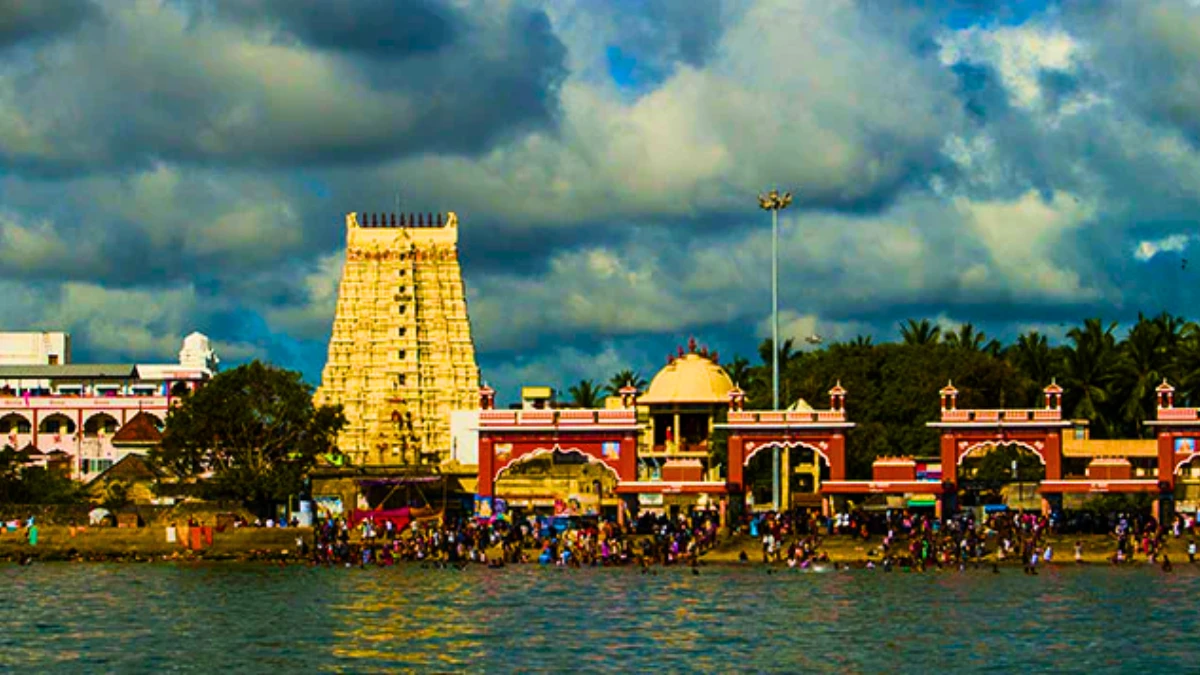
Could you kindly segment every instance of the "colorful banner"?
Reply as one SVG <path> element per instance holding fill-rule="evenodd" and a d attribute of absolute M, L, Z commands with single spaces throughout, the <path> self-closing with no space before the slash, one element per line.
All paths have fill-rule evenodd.
<path fill-rule="evenodd" d="M 313 500 L 318 516 L 322 518 L 340 518 L 344 513 L 344 506 L 341 498 L 336 496 L 315 496 Z"/>
<path fill-rule="evenodd" d="M 1196 452 L 1196 439 L 1188 437 L 1178 437 L 1174 439 L 1174 449 L 1176 454 L 1182 454 L 1189 455 Z"/>
<path fill-rule="evenodd" d="M 616 460 L 620 458 L 620 443 L 616 441 L 608 441 L 602 443 L 602 458 Z"/>

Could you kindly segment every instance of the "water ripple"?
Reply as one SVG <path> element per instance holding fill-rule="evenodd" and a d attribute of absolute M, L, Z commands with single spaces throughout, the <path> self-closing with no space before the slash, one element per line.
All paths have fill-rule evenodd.
<path fill-rule="evenodd" d="M 0 620 L 0 670 L 47 672 L 285 672 L 305 670 L 340 672 L 634 672 L 648 670 L 719 672 L 733 668 L 763 672 L 1010 672 L 1014 669 L 1067 672 L 1112 672 L 1176 670 L 1190 659 L 1192 638 L 1200 626 L 1188 600 L 1200 589 L 1200 576 L 1188 568 L 1169 576 L 1152 569 L 1049 569 L 1032 578 L 1015 571 L 955 573 L 852 572 L 809 574 L 789 570 L 767 575 L 762 568 L 707 568 L 697 577 L 685 569 L 661 570 L 650 576 L 631 569 L 564 570 L 535 568 L 441 570 L 412 567 L 361 570 L 253 565 L 118 565 L 67 563 L 0 567 Z"/>

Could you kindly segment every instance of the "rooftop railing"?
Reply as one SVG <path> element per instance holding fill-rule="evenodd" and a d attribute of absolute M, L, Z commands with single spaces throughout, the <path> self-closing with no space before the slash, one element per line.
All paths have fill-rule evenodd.
<path fill-rule="evenodd" d="M 941 410 L 941 422 L 977 422 L 981 423 L 1016 422 L 1023 423 L 1053 421 L 1061 421 L 1062 417 L 1061 409 L 1053 408 L 1049 409 L 967 409 Z"/>
<path fill-rule="evenodd" d="M 613 410 L 603 409 L 565 409 L 561 410 L 480 410 L 480 427 L 543 427 L 550 426 L 574 428 L 593 426 L 636 426 L 637 420 L 635 411 L 622 409 Z"/>
<path fill-rule="evenodd" d="M 816 424 L 835 422 L 845 422 L 847 418 L 845 410 L 822 410 L 820 411 L 732 411 L 728 413 L 727 423 L 734 425 L 750 425 L 754 424 L 771 425 Z"/>

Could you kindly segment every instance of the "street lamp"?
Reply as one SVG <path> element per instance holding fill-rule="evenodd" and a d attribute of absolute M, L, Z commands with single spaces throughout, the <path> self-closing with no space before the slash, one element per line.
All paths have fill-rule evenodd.
<path fill-rule="evenodd" d="M 772 213 L 772 376 L 773 410 L 779 410 L 779 326 L 778 301 L 778 212 L 788 207 L 792 201 L 791 193 L 779 193 L 778 189 L 773 189 L 768 193 L 758 195 L 759 207 Z M 780 447 L 774 446 L 772 457 L 772 481 L 773 509 L 778 512 L 781 506 L 780 481 Z"/>

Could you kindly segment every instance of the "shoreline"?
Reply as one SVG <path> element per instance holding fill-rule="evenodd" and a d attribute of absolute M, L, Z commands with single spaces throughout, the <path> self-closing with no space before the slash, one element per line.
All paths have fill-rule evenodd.
<path fill-rule="evenodd" d="M 166 526 L 134 528 L 45 526 L 39 529 L 39 543 L 33 547 L 25 541 L 23 531 L 0 533 L 0 561 L 19 562 L 27 558 L 41 562 L 237 562 L 308 563 L 308 558 L 297 555 L 296 538 L 301 537 L 309 545 L 313 535 L 313 528 L 239 528 L 213 533 L 213 544 L 195 552 L 183 545 L 183 527 L 176 543 L 166 542 Z M 1074 542 L 1083 541 L 1082 561 L 1086 566 L 1135 567 L 1150 565 L 1141 553 L 1121 565 L 1111 563 L 1116 541 L 1111 535 L 1060 535 L 1046 538 L 1054 552 L 1052 567 L 1075 567 Z M 744 534 L 719 537 L 717 544 L 699 557 L 700 566 L 788 567 L 785 560 L 763 563 L 761 542 Z M 874 536 L 869 539 L 840 535 L 823 539 L 818 550 L 829 556 L 826 565 L 848 565 L 859 569 L 872 560 L 878 567 L 880 537 Z M 1189 536 L 1169 537 L 1164 550 L 1175 567 L 1190 566 L 1186 552 Z M 1024 562 L 1015 557 L 997 561 L 995 540 L 988 541 L 988 553 L 978 565 L 1022 568 Z M 422 561 L 397 561 L 397 565 L 422 564 Z M 538 551 L 530 550 L 531 560 L 536 561 Z M 687 567 L 686 563 L 679 562 L 668 566 Z M 747 562 L 738 560 L 743 552 Z"/>

